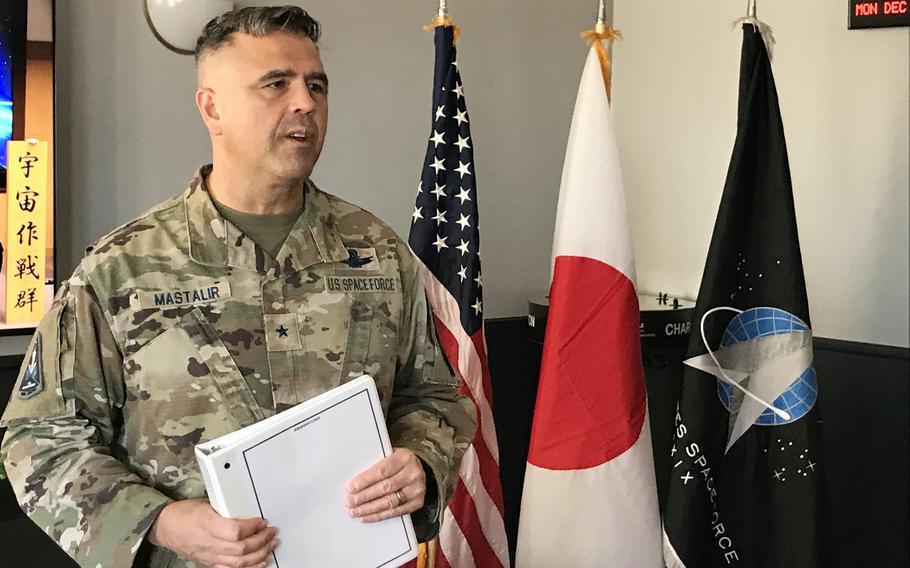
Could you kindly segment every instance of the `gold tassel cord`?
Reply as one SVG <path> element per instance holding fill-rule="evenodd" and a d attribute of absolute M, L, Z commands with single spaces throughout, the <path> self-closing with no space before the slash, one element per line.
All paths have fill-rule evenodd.
<path fill-rule="evenodd" d="M 426 543 L 418 543 L 418 556 L 416 560 L 416 568 L 428 568 L 428 547 Z"/>
<path fill-rule="evenodd" d="M 621 32 L 612 28 L 606 27 L 604 32 L 600 32 L 595 29 L 584 31 L 580 35 L 589 45 L 593 44 L 597 51 L 601 66 L 606 92 L 609 100 L 611 100 L 611 81 L 612 66 L 604 42 L 613 42 L 622 38 Z"/>
<path fill-rule="evenodd" d="M 454 24 L 451 18 L 447 15 L 443 16 L 437 15 L 431 23 L 423 26 L 423 30 L 431 30 L 437 27 L 453 27 L 454 41 L 456 45 L 460 36 L 460 28 Z"/>

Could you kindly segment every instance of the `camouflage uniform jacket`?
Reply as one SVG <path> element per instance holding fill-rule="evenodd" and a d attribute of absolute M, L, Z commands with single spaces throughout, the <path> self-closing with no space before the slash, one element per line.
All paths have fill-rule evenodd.
<path fill-rule="evenodd" d="M 413 516 L 419 538 L 432 538 L 457 478 L 458 464 L 474 433 L 476 418 L 470 402 L 456 391 L 459 382 L 440 351 L 412 254 L 394 232 L 370 213 L 305 184 L 305 208 L 275 260 L 218 214 L 202 182 L 208 167 L 201 169 L 186 191 L 99 240 L 88 252 L 39 325 L 1 424 L 8 428 L 2 447 L 8 474 L 24 512 L 83 567 L 130 567 L 159 511 L 171 500 L 205 497 L 204 485 L 194 457 L 194 446 L 265 418 L 366 372 L 376 379 L 393 445 L 412 449 L 434 474 L 427 484 L 439 498 Z M 142 547 L 151 567 L 195 566 L 166 550 L 148 545 Z M 27 374 L 43 383 L 38 392 L 23 391 Z"/>

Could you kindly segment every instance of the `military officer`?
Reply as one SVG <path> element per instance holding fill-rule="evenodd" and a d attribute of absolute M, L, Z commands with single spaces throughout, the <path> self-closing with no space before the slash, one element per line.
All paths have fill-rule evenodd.
<path fill-rule="evenodd" d="M 195 100 L 212 142 L 212 164 L 201 168 L 185 191 L 95 242 L 60 292 L 35 333 L 12 398 L 0 422 L 8 430 L 1 446 L 7 471 L 23 510 L 83 567 L 265 566 L 279 539 L 264 519 L 223 519 L 208 505 L 193 446 L 261 420 L 366 372 L 376 379 L 395 452 L 349 482 L 341 498 L 351 515 L 368 522 L 411 513 L 419 538 L 432 538 L 456 480 L 459 461 L 472 437 L 476 420 L 472 404 L 457 392 L 458 380 L 439 349 L 425 295 L 409 248 L 387 225 L 362 209 L 320 190 L 309 178 L 322 149 L 327 124 L 329 83 L 318 52 L 319 24 L 297 7 L 250 7 L 228 13 L 208 23 L 197 43 L 198 89 Z"/>

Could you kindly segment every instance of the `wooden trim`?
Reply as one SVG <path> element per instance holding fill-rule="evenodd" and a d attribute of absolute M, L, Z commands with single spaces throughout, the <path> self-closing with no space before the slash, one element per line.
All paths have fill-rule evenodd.
<path fill-rule="evenodd" d="M 28 41 L 26 48 L 26 60 L 54 60 L 54 46 L 53 42 L 33 41 Z"/>

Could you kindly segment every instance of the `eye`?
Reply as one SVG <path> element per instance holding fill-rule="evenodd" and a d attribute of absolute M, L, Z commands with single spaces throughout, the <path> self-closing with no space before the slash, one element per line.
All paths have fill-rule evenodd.
<path fill-rule="evenodd" d="M 328 86 L 325 81 L 317 80 L 312 80 L 307 83 L 307 87 L 311 92 L 319 94 L 326 94 L 328 90 Z"/>
<path fill-rule="evenodd" d="M 286 79 L 279 79 L 266 84 L 266 88 L 273 89 L 282 89 L 286 87 L 287 83 Z"/>

